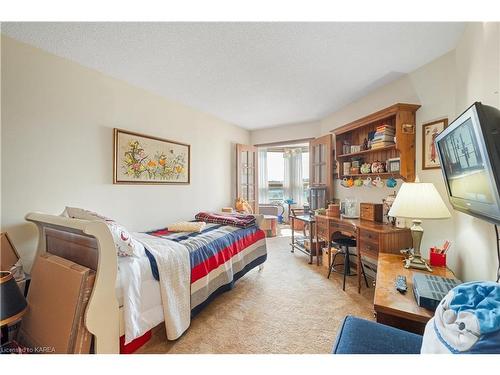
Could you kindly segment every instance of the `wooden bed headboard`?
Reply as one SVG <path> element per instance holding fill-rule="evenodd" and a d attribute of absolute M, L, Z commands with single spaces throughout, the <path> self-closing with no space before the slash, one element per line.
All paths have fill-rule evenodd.
<path fill-rule="evenodd" d="M 46 252 L 56 255 L 97 271 L 98 259 L 98 251 L 97 240 L 93 237 L 81 234 L 74 233 L 58 229 L 47 227 L 45 231 Z"/>
<path fill-rule="evenodd" d="M 117 257 L 115 245 L 110 230 L 103 221 L 91 221 L 75 219 L 61 216 L 36 213 L 28 213 L 24 219 L 35 224 L 39 233 L 37 251 L 37 256 L 46 252 L 62 257 L 92 269 L 96 271 L 96 277 L 85 315 L 85 324 L 87 328 L 95 337 L 95 353 L 99 354 L 110 353 L 119 353 L 120 317 L 119 306 L 115 291 L 117 276 Z"/>

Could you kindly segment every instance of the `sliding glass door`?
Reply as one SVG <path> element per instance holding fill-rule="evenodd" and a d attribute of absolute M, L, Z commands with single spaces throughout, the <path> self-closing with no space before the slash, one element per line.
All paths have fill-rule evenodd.
<path fill-rule="evenodd" d="M 258 155 L 256 147 L 242 144 L 236 144 L 237 168 L 237 197 L 245 199 L 250 205 L 254 213 L 258 213 Z"/>

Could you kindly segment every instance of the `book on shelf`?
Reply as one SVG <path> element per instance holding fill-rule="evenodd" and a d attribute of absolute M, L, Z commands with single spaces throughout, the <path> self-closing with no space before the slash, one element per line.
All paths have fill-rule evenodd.
<path fill-rule="evenodd" d="M 371 149 L 375 149 L 382 148 L 394 145 L 395 143 L 391 141 L 383 141 L 381 142 L 372 142 L 371 147 Z"/>
<path fill-rule="evenodd" d="M 372 142 L 383 141 L 393 141 L 394 139 L 394 135 L 377 135 L 373 138 Z"/>
<path fill-rule="evenodd" d="M 381 130 L 377 129 L 375 133 L 375 135 L 384 134 L 395 134 L 394 129 L 389 129 Z"/>
<path fill-rule="evenodd" d="M 382 139 L 374 140 L 370 143 L 372 144 L 376 144 L 383 143 L 387 144 L 388 143 L 395 143 L 394 141 L 394 137 L 390 137 L 390 138 L 386 140 Z"/>
<path fill-rule="evenodd" d="M 386 124 L 381 125 L 376 127 L 376 131 L 379 131 L 390 130 L 394 131 L 394 127 L 391 126 Z"/>

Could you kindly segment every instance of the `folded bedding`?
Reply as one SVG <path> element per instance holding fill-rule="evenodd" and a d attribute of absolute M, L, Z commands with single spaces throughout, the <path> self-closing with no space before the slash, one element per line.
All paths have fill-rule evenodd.
<path fill-rule="evenodd" d="M 236 226 L 236 227 L 245 228 L 255 225 L 256 219 L 254 215 L 242 214 L 222 214 L 206 212 L 199 212 L 195 217 L 196 220 L 208 223 Z"/>

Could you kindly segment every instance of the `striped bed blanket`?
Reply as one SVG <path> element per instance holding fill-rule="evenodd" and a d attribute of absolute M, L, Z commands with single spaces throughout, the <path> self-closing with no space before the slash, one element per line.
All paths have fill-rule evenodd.
<path fill-rule="evenodd" d="M 150 235 L 170 240 L 182 245 L 188 250 L 191 270 L 191 317 L 195 316 L 214 298 L 218 295 L 233 288 L 235 282 L 250 270 L 266 261 L 267 255 L 265 233 L 255 225 L 245 228 L 216 224 L 208 224 L 202 232 L 169 232 L 168 228 L 147 232 Z M 146 248 L 146 254 L 150 262 L 154 278 L 159 281 L 158 265 L 153 255 Z"/>

